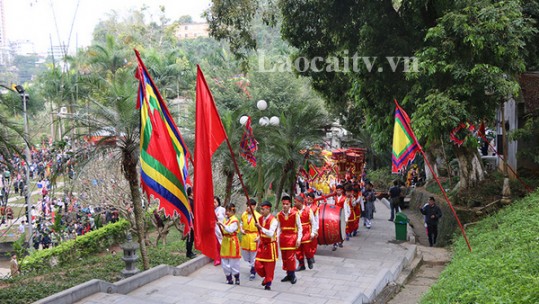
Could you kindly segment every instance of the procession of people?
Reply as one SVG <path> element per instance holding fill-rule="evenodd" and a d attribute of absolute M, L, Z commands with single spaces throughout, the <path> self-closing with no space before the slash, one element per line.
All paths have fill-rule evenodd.
<path fill-rule="evenodd" d="M 296 272 L 315 269 L 315 256 L 319 245 L 331 246 L 333 251 L 345 246 L 345 242 L 358 235 L 361 217 L 364 219 L 364 226 L 369 230 L 372 226 L 372 214 L 374 210 L 374 191 L 370 182 L 362 180 L 358 183 L 354 177 L 335 182 L 331 194 L 325 195 L 315 187 L 297 187 L 292 195 L 284 194 L 281 198 L 281 210 L 272 210 L 273 206 L 268 200 L 259 204 L 252 197 L 245 203 L 245 211 L 237 218 L 236 213 L 236 206 L 231 203 L 226 206 L 226 217 L 222 216 L 223 207 L 220 206 L 220 199 L 216 196 L 216 233 L 219 241 L 220 261 L 214 261 L 215 266 L 222 265 L 225 277 L 225 283 L 240 285 L 240 260 L 242 257 L 249 267 L 248 272 L 250 281 L 255 280 L 257 275 L 262 279 L 261 285 L 267 290 L 271 290 L 274 279 L 276 263 L 281 258 L 282 268 L 286 274 L 279 282 L 295 284 L 298 279 Z M 344 223 L 345 230 L 341 231 L 337 227 L 331 234 L 338 233 L 337 242 L 329 243 L 325 237 L 319 242 L 320 224 L 320 208 L 326 205 L 330 206 L 338 216 L 337 222 L 333 226 L 340 227 L 340 220 Z"/>

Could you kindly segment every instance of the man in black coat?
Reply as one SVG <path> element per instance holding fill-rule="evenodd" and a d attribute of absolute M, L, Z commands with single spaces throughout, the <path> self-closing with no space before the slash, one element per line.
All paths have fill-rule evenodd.
<path fill-rule="evenodd" d="M 438 232 L 438 224 L 439 220 L 442 216 L 442 213 L 440 207 L 436 205 L 434 197 L 430 197 L 428 203 L 422 208 L 420 210 L 423 215 L 425 215 L 425 221 L 427 225 L 427 231 L 430 247 L 435 246 Z"/>

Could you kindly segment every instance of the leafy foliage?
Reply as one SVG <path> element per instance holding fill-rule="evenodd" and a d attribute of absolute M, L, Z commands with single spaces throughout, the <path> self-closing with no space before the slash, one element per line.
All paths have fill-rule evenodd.
<path fill-rule="evenodd" d="M 54 267 L 43 268 L 38 271 L 24 272 L 22 275 L 15 278 L 0 282 L 0 299 L 9 299 L 9 303 L 30 303 L 85 282 L 94 279 L 98 279 L 110 282 L 115 282 L 121 279 L 121 272 L 125 267 L 125 262 L 121 260 L 122 255 L 120 251 L 114 255 L 110 251 L 106 252 L 94 253 L 81 259 L 75 259 Z M 172 242 L 168 242 L 166 246 L 149 247 L 150 265 L 153 267 L 163 264 L 173 266 L 177 266 L 188 260 L 184 253 L 185 242 L 180 239 L 179 231 L 172 231 L 171 236 Z M 142 265 L 139 259 L 138 269 L 142 269 Z"/>
<path fill-rule="evenodd" d="M 41 270 L 50 267 L 53 259 L 55 259 L 61 264 L 76 260 L 81 257 L 85 257 L 93 253 L 99 252 L 123 240 L 126 232 L 129 228 L 129 222 L 125 220 L 122 220 L 105 226 L 100 229 L 92 231 L 73 240 L 66 241 L 61 243 L 57 246 L 52 248 L 36 251 L 22 260 L 20 264 L 23 271 L 36 270 Z"/>

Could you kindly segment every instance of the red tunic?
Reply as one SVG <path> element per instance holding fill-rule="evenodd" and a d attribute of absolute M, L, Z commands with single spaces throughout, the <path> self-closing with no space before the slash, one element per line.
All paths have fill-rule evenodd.
<path fill-rule="evenodd" d="M 281 228 L 281 233 L 279 239 L 280 246 L 281 250 L 297 250 L 296 243 L 298 235 L 298 228 L 296 223 L 296 219 L 297 213 L 294 209 L 291 209 L 287 217 L 282 211 L 278 213 L 277 217 Z"/>
<path fill-rule="evenodd" d="M 342 196 L 335 196 L 335 205 L 340 207 L 343 208 L 344 208 L 344 204 L 346 199 L 346 196 L 344 195 L 340 195 Z"/>
<path fill-rule="evenodd" d="M 312 229 L 311 225 L 310 212 L 311 209 L 307 206 L 304 206 L 302 210 L 299 214 L 302 227 L 302 237 L 301 242 L 302 244 L 306 243 L 310 243 L 311 241 L 310 237 Z M 297 212 L 297 209 L 293 209 L 296 210 Z"/>
<path fill-rule="evenodd" d="M 276 231 L 274 237 L 269 237 L 263 233 L 260 233 L 260 240 L 258 245 L 256 257 L 256 261 L 267 262 L 275 262 L 278 258 L 277 252 L 276 235 Z M 272 221 L 276 220 L 274 216 L 270 214 L 265 221 L 263 216 L 260 216 L 258 220 L 260 225 L 264 228 L 269 230 L 271 225 Z"/>

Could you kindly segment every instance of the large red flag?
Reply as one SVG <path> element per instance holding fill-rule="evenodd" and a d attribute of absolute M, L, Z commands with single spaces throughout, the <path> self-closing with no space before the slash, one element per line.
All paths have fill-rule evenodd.
<path fill-rule="evenodd" d="M 214 211 L 214 197 L 211 159 L 213 154 L 219 146 L 227 137 L 217 110 L 212 96 L 200 67 L 197 64 L 196 99 L 196 119 L 195 132 L 194 165 L 194 185 L 193 185 L 195 229 L 195 248 L 199 250 L 205 255 L 213 259 L 218 257 L 215 232 L 216 219 Z"/>

